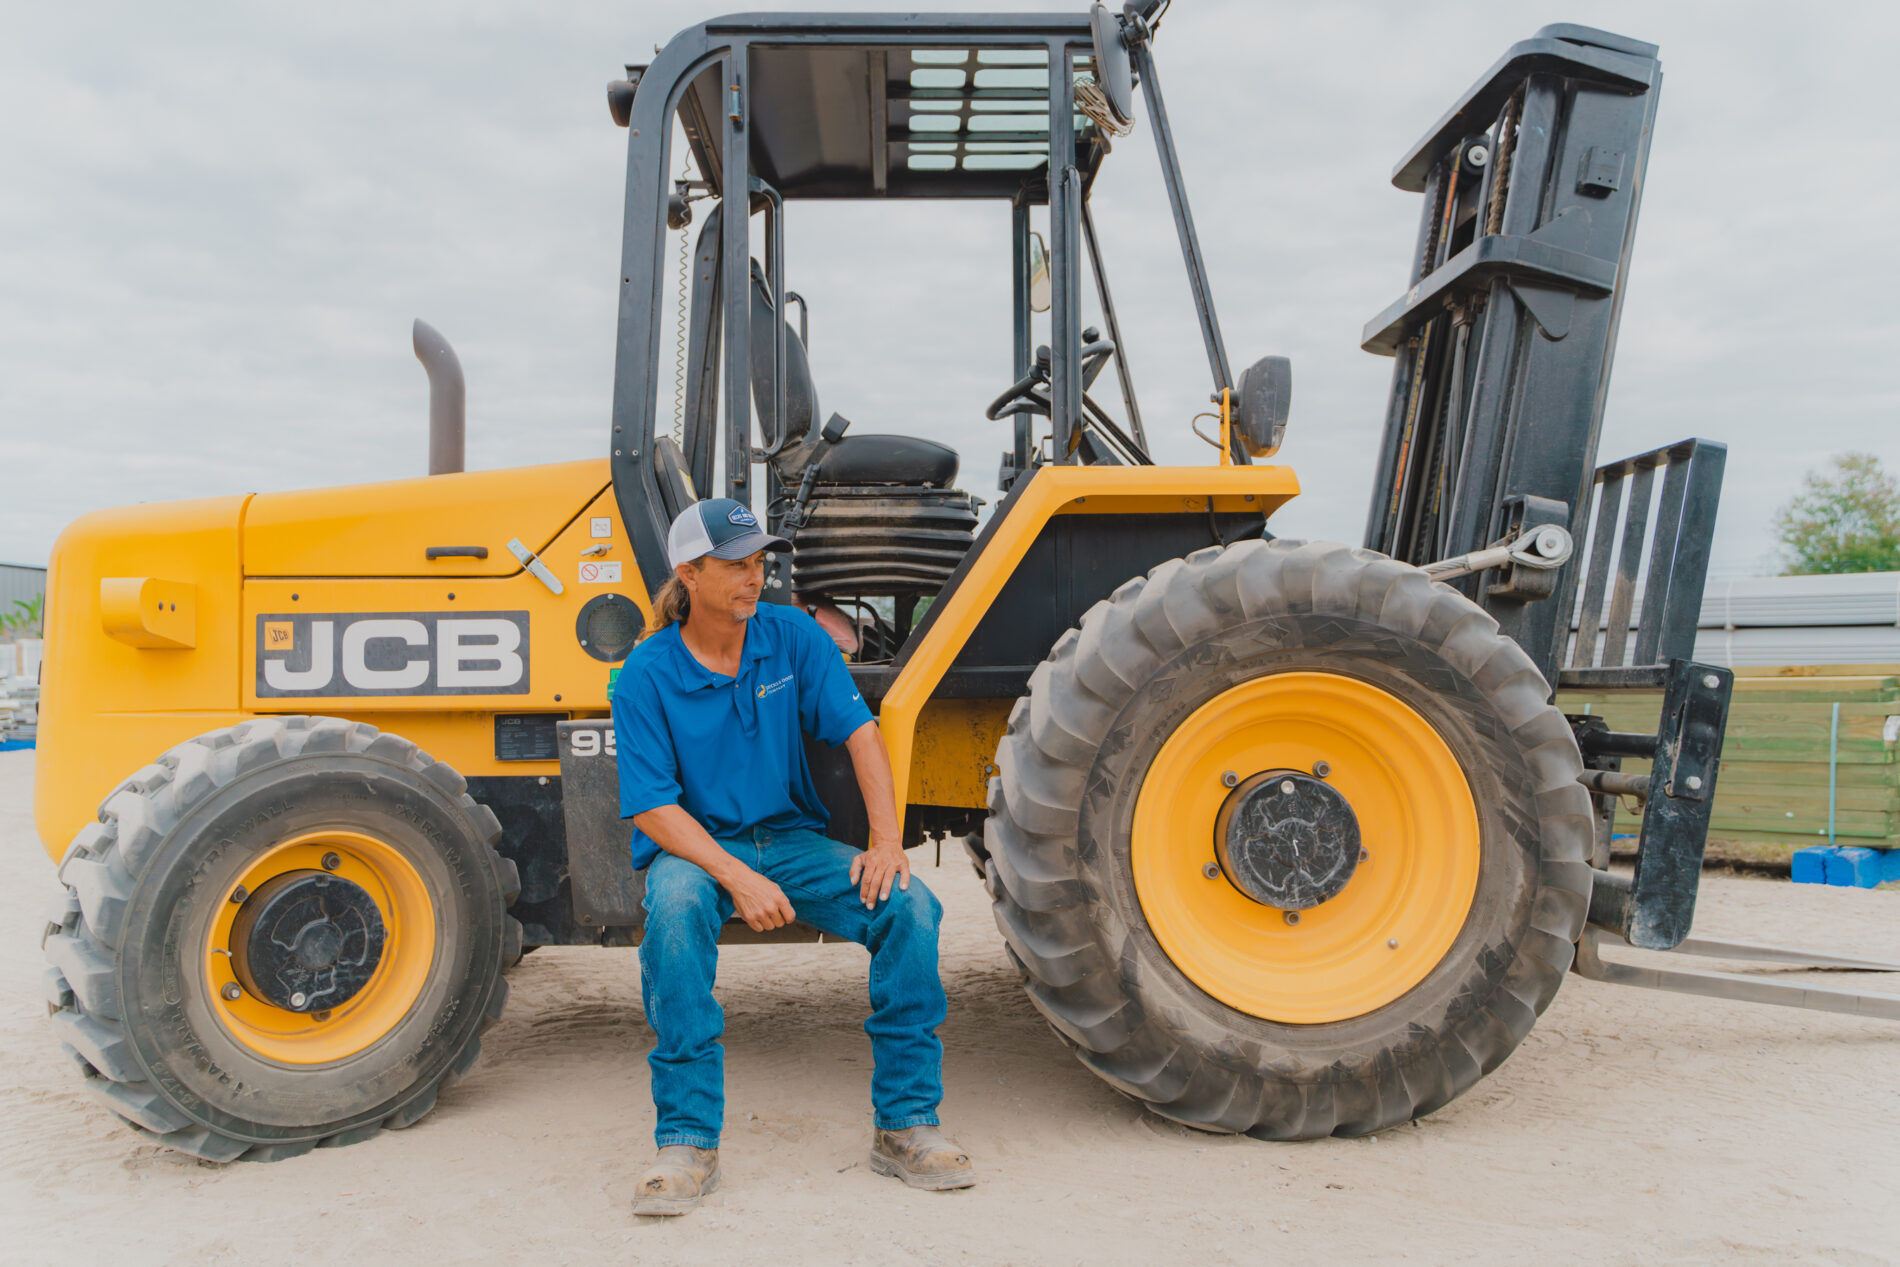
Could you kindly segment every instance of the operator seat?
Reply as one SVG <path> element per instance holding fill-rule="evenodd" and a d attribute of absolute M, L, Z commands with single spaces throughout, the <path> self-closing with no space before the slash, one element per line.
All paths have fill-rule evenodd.
<path fill-rule="evenodd" d="M 977 504 L 968 493 L 953 489 L 959 457 L 951 447 L 918 437 L 889 434 L 839 435 L 845 420 L 835 417 L 816 435 L 817 400 L 803 343 L 774 310 L 762 269 L 753 261 L 750 316 L 750 364 L 753 398 L 762 418 L 774 409 L 774 340 L 782 329 L 786 348 L 786 411 L 784 434 L 774 439 L 769 458 L 792 504 L 781 523 L 792 544 L 792 588 L 795 600 L 821 608 L 828 603 L 850 604 L 862 626 L 854 635 L 861 657 L 888 659 L 908 633 L 916 601 L 940 593 L 973 545 Z M 894 605 L 896 623 L 865 603 L 883 597 Z"/>
<path fill-rule="evenodd" d="M 814 484 L 821 486 L 905 485 L 947 489 L 953 485 L 959 469 L 958 453 L 952 447 L 924 438 L 895 434 L 847 434 L 825 450 Z M 810 432 L 819 410 L 805 347 L 795 331 L 785 325 L 787 385 L 785 431 L 773 460 L 786 484 L 795 488 L 818 447 Z M 775 401 L 774 338 L 782 319 L 776 313 L 761 265 L 751 261 L 750 368 L 754 403 L 761 419 L 770 419 Z"/>

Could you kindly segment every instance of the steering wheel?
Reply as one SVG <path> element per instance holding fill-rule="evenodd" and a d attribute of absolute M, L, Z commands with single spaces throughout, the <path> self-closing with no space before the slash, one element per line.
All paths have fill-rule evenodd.
<path fill-rule="evenodd" d="M 986 408 L 985 415 L 989 420 L 999 420 L 1008 414 L 1027 412 L 1047 414 L 1049 407 L 1047 397 L 1036 394 L 1036 389 L 1047 382 L 1048 372 L 1046 362 L 1035 366 L 1023 377 L 1009 387 Z"/>
<path fill-rule="evenodd" d="M 1047 415 L 1050 407 L 1047 394 L 1035 390 L 1048 384 L 1050 357 L 1047 346 L 1039 348 L 1035 363 L 1027 374 L 1009 387 L 990 404 L 984 413 L 989 420 L 999 420 L 1006 415 L 1025 412 Z M 1085 343 L 1079 352 L 1084 372 L 1084 387 L 1091 385 L 1103 366 L 1116 349 L 1112 341 L 1096 340 Z M 1097 332 L 1090 329 L 1084 333 L 1093 336 Z"/>

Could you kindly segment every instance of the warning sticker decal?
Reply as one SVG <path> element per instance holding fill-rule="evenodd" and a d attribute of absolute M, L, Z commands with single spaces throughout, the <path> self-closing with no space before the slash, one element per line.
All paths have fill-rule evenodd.
<path fill-rule="evenodd" d="M 578 579 L 581 584 L 620 583 L 622 578 L 622 564 L 618 561 L 602 561 L 584 560 L 579 564 Z"/>

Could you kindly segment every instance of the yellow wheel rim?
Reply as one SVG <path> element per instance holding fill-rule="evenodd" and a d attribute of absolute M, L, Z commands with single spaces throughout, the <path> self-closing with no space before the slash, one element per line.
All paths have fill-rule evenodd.
<path fill-rule="evenodd" d="M 1477 886 L 1481 851 L 1477 812 L 1464 771 L 1437 732 L 1403 700 L 1370 683 L 1330 672 L 1293 672 L 1262 677 L 1225 691 L 1193 712 L 1163 744 L 1144 779 L 1134 816 L 1130 858 L 1138 901 L 1163 951 L 1194 984 L 1224 1004 L 1265 1020 L 1308 1024 L 1348 1020 L 1389 1004 L 1422 981 L 1448 952 L 1466 921 Z M 1282 912 L 1250 900 L 1218 873 L 1211 879 L 1203 869 L 1215 859 L 1215 822 L 1228 793 L 1221 776 L 1232 771 L 1241 781 L 1267 770 L 1309 771 L 1322 760 L 1331 767 L 1326 781 L 1346 799 L 1358 821 L 1367 856 L 1338 894 L 1288 924 Z"/>
<path fill-rule="evenodd" d="M 287 1064 L 310 1065 L 330 1063 L 358 1054 L 391 1032 L 415 1005 L 432 966 L 436 939 L 434 906 L 420 873 L 404 855 L 378 838 L 347 830 L 327 830 L 301 835 L 279 843 L 257 857 L 229 888 L 256 892 L 266 882 L 285 873 L 323 870 L 323 858 L 333 853 L 340 862 L 330 872 L 363 888 L 377 907 L 386 930 L 381 957 L 368 982 L 357 994 L 331 1011 L 302 1014 L 279 1008 L 242 990 L 233 960 L 232 929 L 243 903 L 225 897 L 206 941 L 204 967 L 213 1011 L 230 1037 L 260 1056 Z"/>

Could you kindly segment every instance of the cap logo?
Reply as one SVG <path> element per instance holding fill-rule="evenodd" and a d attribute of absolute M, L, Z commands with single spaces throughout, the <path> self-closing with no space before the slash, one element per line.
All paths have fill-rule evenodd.
<path fill-rule="evenodd" d="M 727 516 L 728 521 L 736 525 L 756 528 L 758 524 L 756 517 L 750 509 L 740 506 L 732 510 Z"/>

